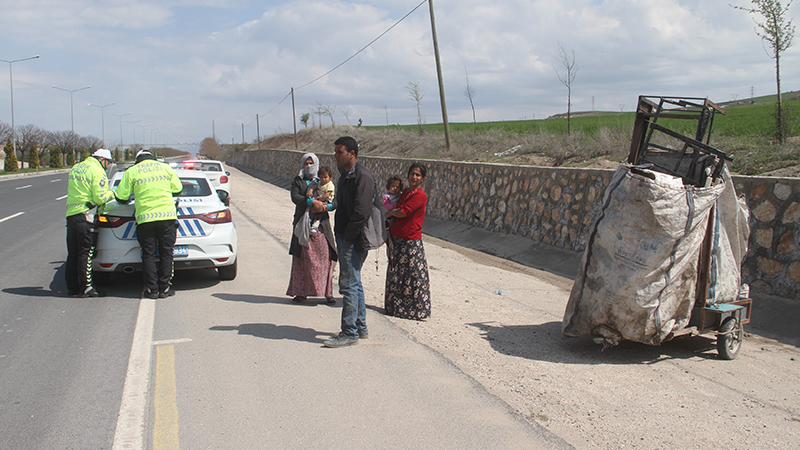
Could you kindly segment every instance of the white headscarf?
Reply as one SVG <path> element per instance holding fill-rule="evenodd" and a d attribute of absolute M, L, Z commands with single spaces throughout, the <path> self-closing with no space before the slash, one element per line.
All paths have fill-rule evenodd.
<path fill-rule="evenodd" d="M 307 153 L 303 155 L 301 162 L 301 169 L 298 176 L 308 180 L 313 180 L 318 177 L 319 163 L 318 157 L 313 153 Z M 309 157 L 313 159 L 313 164 L 308 166 L 304 166 L 306 161 Z"/>

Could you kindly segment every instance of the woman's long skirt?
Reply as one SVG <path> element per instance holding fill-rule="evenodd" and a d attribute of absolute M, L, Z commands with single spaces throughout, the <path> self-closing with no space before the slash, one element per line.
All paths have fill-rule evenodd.
<path fill-rule="evenodd" d="M 323 233 L 319 232 L 310 237 L 309 247 L 301 247 L 301 256 L 292 258 L 292 266 L 291 275 L 287 292 L 287 296 L 318 297 L 333 298 L 333 285 L 332 281 L 333 263 L 330 259 L 329 245 Z"/>
<path fill-rule="evenodd" d="M 386 314 L 402 318 L 420 320 L 430 317 L 431 311 L 428 265 L 425 256 L 422 240 L 410 240 L 402 239 L 392 236 L 392 247 L 393 263 L 387 270 L 385 297 L 385 308 Z"/>

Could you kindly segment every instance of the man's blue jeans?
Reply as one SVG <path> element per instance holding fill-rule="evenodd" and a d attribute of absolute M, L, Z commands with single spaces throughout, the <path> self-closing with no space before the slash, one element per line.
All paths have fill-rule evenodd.
<path fill-rule="evenodd" d="M 358 329 L 366 330 L 366 314 L 365 297 L 361 277 L 361 269 L 366 258 L 367 252 L 360 253 L 355 249 L 353 244 L 345 244 L 343 236 L 337 235 L 336 239 L 338 251 L 339 273 L 339 292 L 343 297 L 343 301 L 341 325 L 341 331 L 349 337 L 358 337 Z"/>

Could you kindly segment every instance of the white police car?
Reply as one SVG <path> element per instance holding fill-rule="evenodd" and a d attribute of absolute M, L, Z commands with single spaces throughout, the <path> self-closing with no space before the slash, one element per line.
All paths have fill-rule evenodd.
<path fill-rule="evenodd" d="M 237 273 L 237 234 L 230 210 L 222 201 L 228 197 L 226 192 L 215 192 L 208 178 L 202 171 L 176 169 L 176 173 L 184 187 L 179 197 L 177 239 L 174 248 L 174 266 L 176 270 L 184 269 L 217 268 L 220 280 L 233 280 Z M 136 238 L 136 224 L 134 216 L 135 198 L 125 206 L 112 200 L 98 211 L 98 240 L 93 262 L 94 277 L 101 282 L 111 272 L 130 273 L 141 270 L 142 266 L 139 243 Z M 114 173 L 110 181 L 111 188 L 116 189 L 124 172 Z"/>

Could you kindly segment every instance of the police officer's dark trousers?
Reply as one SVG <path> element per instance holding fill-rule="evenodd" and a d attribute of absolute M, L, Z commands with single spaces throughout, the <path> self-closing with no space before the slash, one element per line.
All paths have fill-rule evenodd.
<path fill-rule="evenodd" d="M 72 294 L 81 294 L 92 286 L 92 258 L 96 241 L 93 224 L 87 221 L 85 214 L 81 213 L 66 217 L 67 235 L 67 245 L 68 253 L 65 271 L 65 276 L 68 292 Z"/>
<path fill-rule="evenodd" d="M 171 283 L 173 272 L 173 249 L 176 239 L 176 220 L 171 220 L 142 223 L 137 225 L 137 239 L 140 245 L 143 265 L 143 279 L 145 289 L 153 293 L 166 292 Z"/>

